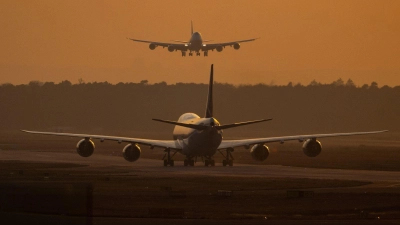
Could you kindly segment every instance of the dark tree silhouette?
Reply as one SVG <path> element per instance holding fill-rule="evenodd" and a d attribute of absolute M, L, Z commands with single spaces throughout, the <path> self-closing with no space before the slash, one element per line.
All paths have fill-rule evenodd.
<path fill-rule="evenodd" d="M 146 132 L 158 132 L 163 129 L 169 135 L 173 127 L 150 120 L 154 118 L 160 118 L 175 120 L 184 112 L 193 112 L 204 117 L 205 104 L 207 95 L 207 84 L 184 83 L 168 84 L 164 82 L 149 84 L 146 79 L 138 83 L 119 83 L 115 85 L 105 82 L 83 83 L 73 84 L 67 80 L 60 83 L 33 81 L 26 85 L 4 84 L 0 86 L 0 129 L 29 129 L 52 130 L 61 127 L 72 131 L 111 130 L 126 130 Z M 292 83 L 282 86 L 260 84 L 235 86 L 230 84 L 216 82 L 214 88 L 215 117 L 222 123 L 228 123 L 274 117 L 273 121 L 237 129 L 227 130 L 227 134 L 244 135 L 285 135 L 297 133 L 315 132 L 357 131 L 364 130 L 387 129 L 394 131 L 400 130 L 398 116 L 400 112 L 400 107 L 396 103 L 400 97 L 400 86 L 394 87 L 384 86 L 380 89 L 376 82 L 358 88 L 350 78 L 346 83 L 341 78 L 331 84 L 321 84 L 314 80 L 307 86 Z"/>

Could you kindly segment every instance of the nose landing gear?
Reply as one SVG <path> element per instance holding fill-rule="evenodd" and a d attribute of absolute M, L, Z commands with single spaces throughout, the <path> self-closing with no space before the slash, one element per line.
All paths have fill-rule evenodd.
<path fill-rule="evenodd" d="M 208 51 L 204 51 L 204 57 L 207 57 L 208 55 Z"/>
<path fill-rule="evenodd" d="M 182 51 L 182 57 L 185 57 L 186 56 L 186 52 L 184 51 Z"/>

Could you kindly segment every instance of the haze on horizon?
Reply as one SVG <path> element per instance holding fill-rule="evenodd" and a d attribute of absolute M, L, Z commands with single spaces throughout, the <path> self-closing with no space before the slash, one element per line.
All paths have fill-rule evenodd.
<path fill-rule="evenodd" d="M 37 1 L 20 0 L 14 1 L 2 0 L 0 4 L 0 20 L 2 31 L 0 37 L 0 83 L 11 83 L 16 84 L 27 83 L 33 80 L 59 82 L 66 79 L 76 84 L 80 78 L 87 82 L 139 82 L 146 79 L 151 83 L 165 81 L 169 83 L 184 82 L 207 83 L 210 63 L 215 63 L 216 81 L 237 84 L 271 83 L 284 85 L 289 82 L 307 84 L 314 80 L 323 83 L 329 83 L 340 78 L 344 80 L 351 78 L 357 85 L 368 84 L 374 81 L 381 85 L 400 86 L 400 1 L 392 0 L 353 0 L 321 1 L 317 0 L 281 1 L 264 0 L 236 1 L 225 0 L 213 1 L 206 0 L 182 1 L 178 0 L 164 1 L 151 0 L 147 1 L 80 1 L 76 0 L 60 1 L 45 0 Z M 128 41 L 126 37 L 159 41 L 188 40 L 190 36 L 190 20 L 193 20 L 195 31 L 200 31 L 204 39 L 218 42 L 260 37 L 260 39 L 244 45 L 237 51 L 231 48 L 226 48 L 221 52 L 211 52 L 208 57 L 182 57 L 179 52 L 170 53 L 165 49 L 149 50 L 148 45 Z"/>

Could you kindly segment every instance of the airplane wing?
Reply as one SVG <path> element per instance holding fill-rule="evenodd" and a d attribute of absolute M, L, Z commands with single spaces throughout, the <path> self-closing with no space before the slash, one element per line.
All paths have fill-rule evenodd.
<path fill-rule="evenodd" d="M 208 44 L 204 44 L 203 47 L 204 50 L 213 50 L 220 46 L 224 47 L 229 46 L 234 46 L 236 44 L 245 42 L 249 42 L 257 40 L 259 38 L 253 38 L 251 39 L 241 40 L 229 42 L 216 43 Z"/>
<path fill-rule="evenodd" d="M 305 135 L 285 136 L 280 137 L 260 138 L 251 139 L 233 140 L 223 140 L 218 149 L 222 149 L 238 147 L 243 146 L 249 146 L 255 144 L 262 144 L 274 142 L 279 142 L 284 143 L 282 142 L 288 141 L 297 140 L 301 142 L 306 140 L 308 139 L 319 138 L 330 137 L 345 136 L 362 135 L 373 134 L 385 132 L 389 131 L 387 130 L 383 130 L 381 131 L 362 132 L 342 133 L 320 134 Z"/>
<path fill-rule="evenodd" d="M 152 45 L 153 49 L 158 46 L 164 47 L 168 47 L 167 48 L 172 46 L 173 50 L 186 50 L 188 46 L 187 43 L 183 43 L 181 44 L 177 43 L 173 43 L 157 42 L 147 40 L 143 40 L 128 38 L 130 40 L 137 42 L 148 43 Z"/>
<path fill-rule="evenodd" d="M 50 132 L 30 131 L 26 130 L 22 130 L 23 132 L 35 134 L 48 135 L 61 136 L 72 137 L 87 138 L 94 139 L 107 140 L 116 141 L 120 143 L 122 142 L 133 143 L 141 144 L 156 147 L 167 148 L 180 150 L 183 148 L 182 147 L 177 141 L 173 140 L 154 140 L 148 139 L 130 138 L 126 137 L 108 136 L 101 135 L 81 134 L 64 133 Z"/>

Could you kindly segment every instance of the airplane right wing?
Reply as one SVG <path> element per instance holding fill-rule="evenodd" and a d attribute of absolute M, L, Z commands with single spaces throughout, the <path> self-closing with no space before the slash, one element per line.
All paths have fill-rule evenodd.
<path fill-rule="evenodd" d="M 34 134 L 49 135 L 58 136 L 77 137 L 81 138 L 94 139 L 107 140 L 116 141 L 120 143 L 123 142 L 139 144 L 147 145 L 149 146 L 165 148 L 181 150 L 182 146 L 177 142 L 179 141 L 171 140 L 155 140 L 147 139 L 131 138 L 125 137 L 109 136 L 101 135 L 81 134 L 65 133 L 49 132 L 31 131 L 25 130 L 21 130 L 24 132 Z"/>
<path fill-rule="evenodd" d="M 346 136 L 360 135 L 375 134 L 380 133 L 387 132 L 387 130 L 382 130 L 382 131 L 360 132 L 342 133 L 320 134 L 305 135 L 285 136 L 280 137 L 258 138 L 253 139 L 231 140 L 223 140 L 218 149 L 222 149 L 238 147 L 243 146 L 248 146 L 256 144 L 262 144 L 274 142 L 279 142 L 284 143 L 282 142 L 288 141 L 297 140 L 301 142 L 306 140 L 309 139 L 329 137 Z"/>
<path fill-rule="evenodd" d="M 208 44 L 204 44 L 203 47 L 203 51 L 206 50 L 212 50 L 217 49 L 218 51 L 218 48 L 229 46 L 237 48 L 237 50 L 239 46 L 240 47 L 239 43 L 248 42 L 254 41 L 258 39 L 259 38 L 253 38 L 251 39 L 241 40 L 229 42 L 214 43 Z M 237 47 L 235 47 L 236 45 Z"/>

